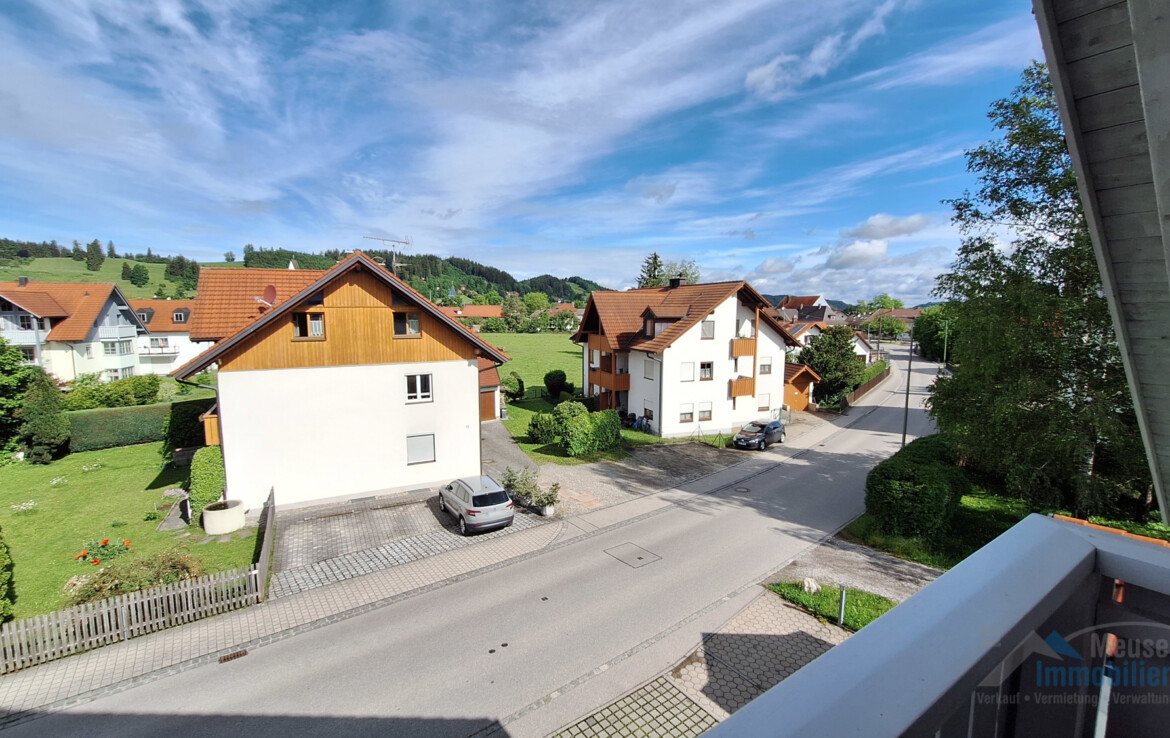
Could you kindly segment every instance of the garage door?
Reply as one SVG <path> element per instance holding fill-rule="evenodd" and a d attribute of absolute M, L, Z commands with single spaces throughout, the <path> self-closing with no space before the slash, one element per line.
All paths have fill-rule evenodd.
<path fill-rule="evenodd" d="M 479 402 L 480 406 L 480 421 L 496 419 L 495 396 L 495 390 L 481 393 Z"/>
<path fill-rule="evenodd" d="M 808 384 L 804 383 L 804 392 L 799 391 L 793 384 L 786 384 L 785 389 L 785 400 L 789 407 L 793 410 L 801 411 L 806 409 L 809 403 L 808 392 Z"/>

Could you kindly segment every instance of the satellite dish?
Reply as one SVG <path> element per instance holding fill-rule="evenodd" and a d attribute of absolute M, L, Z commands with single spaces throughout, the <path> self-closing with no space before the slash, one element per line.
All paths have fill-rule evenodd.
<path fill-rule="evenodd" d="M 270 284 L 265 287 L 263 295 L 263 300 L 270 305 L 274 305 L 276 300 L 277 294 L 275 286 Z"/>

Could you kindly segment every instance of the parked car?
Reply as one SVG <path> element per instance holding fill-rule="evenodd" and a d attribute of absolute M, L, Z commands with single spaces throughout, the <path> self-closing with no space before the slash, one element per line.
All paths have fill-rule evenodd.
<path fill-rule="evenodd" d="M 778 442 L 783 443 L 786 436 L 783 423 L 778 420 L 757 420 L 747 424 L 734 436 L 734 445 L 738 448 L 752 448 L 763 450 L 770 444 Z"/>
<path fill-rule="evenodd" d="M 458 519 L 460 533 L 465 536 L 473 532 L 491 530 L 510 526 L 514 521 L 514 503 L 502 486 L 489 476 L 457 479 L 441 488 L 439 494 L 439 505 L 440 509 Z"/>

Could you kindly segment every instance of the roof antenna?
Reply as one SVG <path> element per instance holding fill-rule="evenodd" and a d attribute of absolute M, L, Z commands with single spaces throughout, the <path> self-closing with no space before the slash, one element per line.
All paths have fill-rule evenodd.
<path fill-rule="evenodd" d="M 252 298 L 257 302 L 271 309 L 276 299 L 276 290 L 275 286 L 270 284 L 265 287 L 263 298 L 259 297 Z"/>
<path fill-rule="evenodd" d="M 412 238 L 408 235 L 405 240 L 400 240 L 384 238 L 372 236 L 362 236 L 366 239 L 379 241 L 385 244 L 397 244 L 402 245 L 409 249 L 412 247 Z M 408 266 L 411 264 L 398 261 L 396 252 L 391 249 L 391 261 L 390 265 L 391 273 L 398 277 L 398 270 L 402 267 Z"/>

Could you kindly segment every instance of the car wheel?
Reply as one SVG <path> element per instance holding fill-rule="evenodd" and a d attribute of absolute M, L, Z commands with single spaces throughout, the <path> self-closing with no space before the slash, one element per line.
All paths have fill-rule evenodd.
<path fill-rule="evenodd" d="M 449 511 L 445 503 L 445 500 L 442 494 L 439 494 L 439 500 L 438 504 L 440 510 L 445 513 Z"/>
<path fill-rule="evenodd" d="M 786 440 L 786 433 L 782 432 L 780 435 L 779 440 L 780 443 L 784 443 Z"/>
<path fill-rule="evenodd" d="M 459 530 L 460 534 L 468 537 L 469 533 L 465 519 L 460 515 L 459 522 Z"/>
<path fill-rule="evenodd" d="M 761 451 L 766 450 L 766 439 L 762 439 L 757 442 L 757 449 Z"/>

